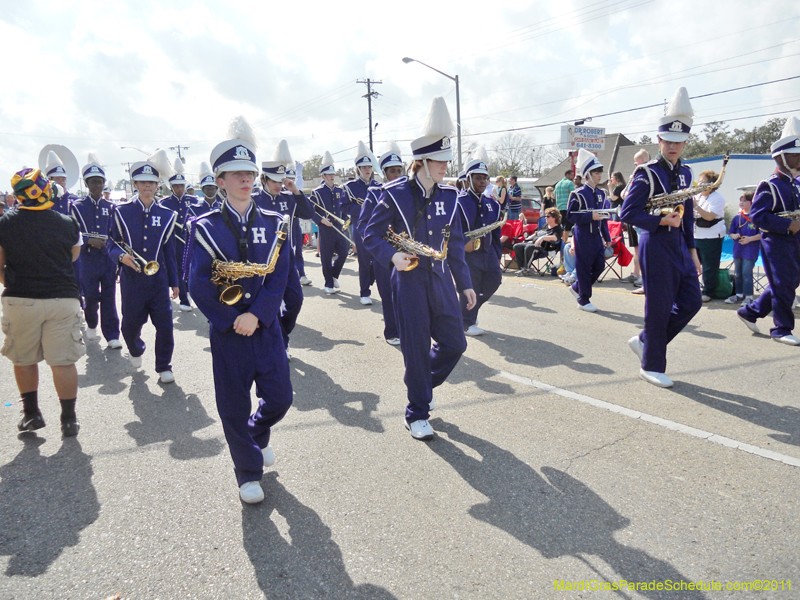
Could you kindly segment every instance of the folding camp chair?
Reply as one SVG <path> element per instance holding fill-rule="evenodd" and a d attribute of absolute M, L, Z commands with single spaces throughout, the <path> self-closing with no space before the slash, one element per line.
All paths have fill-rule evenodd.
<path fill-rule="evenodd" d="M 501 233 L 501 240 L 505 239 L 502 243 L 501 267 L 504 272 L 513 264 L 512 263 L 516 265 L 513 249 L 513 245 L 523 240 L 523 223 L 519 220 L 509 220 L 502 226 Z"/>
<path fill-rule="evenodd" d="M 553 272 L 558 266 L 555 260 L 560 259 L 560 254 L 563 249 L 563 241 L 559 239 L 557 248 L 549 251 L 546 254 L 538 256 L 534 254 L 527 268 L 536 272 L 541 276 Z"/>
<path fill-rule="evenodd" d="M 621 268 L 630 264 L 633 256 L 624 243 L 622 223 L 617 221 L 609 221 L 608 224 L 609 233 L 611 238 L 613 253 L 611 257 L 606 258 L 604 271 L 599 278 L 601 282 L 609 273 L 613 273 L 618 279 L 622 279 Z"/>

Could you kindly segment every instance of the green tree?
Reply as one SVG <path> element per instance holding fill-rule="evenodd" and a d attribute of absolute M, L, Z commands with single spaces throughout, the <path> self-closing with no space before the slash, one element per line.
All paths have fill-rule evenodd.
<path fill-rule="evenodd" d="M 303 163 L 303 177 L 310 179 L 315 178 L 320 176 L 320 169 L 323 158 L 321 155 L 315 154 Z"/>

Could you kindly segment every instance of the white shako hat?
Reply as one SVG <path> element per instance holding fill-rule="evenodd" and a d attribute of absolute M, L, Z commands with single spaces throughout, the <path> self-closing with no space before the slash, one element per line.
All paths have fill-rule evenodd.
<path fill-rule="evenodd" d="M 411 146 L 413 158 L 419 160 L 428 159 L 440 161 L 453 161 L 450 136 L 453 130 L 453 124 L 443 96 L 438 96 L 433 99 L 421 131 L 422 136 L 412 141 Z"/>
<path fill-rule="evenodd" d="M 187 181 L 185 175 L 185 167 L 183 163 L 179 157 L 176 157 L 173 166 L 174 174 L 169 178 L 169 182 L 170 186 L 177 185 L 186 185 Z"/>
<path fill-rule="evenodd" d="M 289 149 L 287 140 L 283 139 L 279 143 L 274 152 L 271 161 L 262 161 L 262 174 L 272 180 L 278 182 L 282 182 L 287 176 L 288 165 L 295 165 Z"/>
<path fill-rule="evenodd" d="M 666 141 L 675 142 L 683 142 L 688 139 L 693 121 L 694 112 L 687 91 L 685 87 L 679 87 L 667 107 L 664 116 L 659 119 L 658 133 L 658 137 Z"/>
<path fill-rule="evenodd" d="M 458 174 L 457 179 L 459 181 L 466 181 L 467 175 L 465 171 L 463 171 Z"/>
<path fill-rule="evenodd" d="M 372 159 L 370 150 L 366 146 L 363 141 L 358 141 L 357 154 L 354 163 L 357 168 L 363 166 L 374 166 Z"/>
<path fill-rule="evenodd" d="M 771 145 L 771 152 L 773 157 L 786 153 L 796 153 L 800 152 L 800 121 L 796 116 L 791 116 L 786 120 L 781 134 L 781 138 Z"/>
<path fill-rule="evenodd" d="M 580 147 L 576 161 L 576 166 L 578 173 L 583 177 L 581 178 L 586 179 L 591 171 L 599 168 L 603 168 L 603 166 L 594 154 Z"/>
<path fill-rule="evenodd" d="M 207 162 L 202 162 L 200 166 L 200 181 L 199 185 L 201 188 L 210 185 L 217 186 L 215 177 L 213 172 Z"/>
<path fill-rule="evenodd" d="M 158 182 L 164 179 L 168 179 L 172 174 L 172 169 L 166 151 L 162 149 L 157 149 L 155 153 L 149 157 L 144 161 L 139 161 L 131 165 L 131 179 L 134 181 L 149 181 Z"/>
<path fill-rule="evenodd" d="M 67 173 L 63 163 L 56 153 L 54 151 L 50 151 L 47 156 L 46 169 L 46 175 L 48 178 L 57 177 L 66 177 Z"/>
<path fill-rule="evenodd" d="M 326 151 L 323 160 L 321 164 L 320 173 L 324 175 L 325 174 L 335 174 L 335 169 L 334 162 L 332 156 L 329 151 Z"/>
<path fill-rule="evenodd" d="M 254 131 L 247 121 L 243 116 L 236 116 L 230 123 L 227 135 L 228 139 L 213 148 L 210 155 L 210 161 L 216 176 L 225 172 L 236 171 L 248 171 L 258 174 L 259 170 L 257 166 L 255 153 L 258 147 Z"/>
<path fill-rule="evenodd" d="M 106 175 L 104 170 L 100 164 L 100 161 L 94 153 L 90 152 L 87 158 L 87 164 L 82 169 L 82 178 L 85 180 L 90 177 L 100 177 L 106 180 Z"/>
<path fill-rule="evenodd" d="M 383 173 L 388 167 L 397 166 L 403 167 L 402 154 L 398 144 L 393 140 L 387 141 L 387 143 L 385 152 L 379 157 L 379 168 Z"/>
<path fill-rule="evenodd" d="M 465 167 L 465 177 L 474 174 L 482 174 L 489 175 L 488 168 L 488 155 L 484 147 L 480 146 L 475 151 L 471 159 L 467 163 Z"/>

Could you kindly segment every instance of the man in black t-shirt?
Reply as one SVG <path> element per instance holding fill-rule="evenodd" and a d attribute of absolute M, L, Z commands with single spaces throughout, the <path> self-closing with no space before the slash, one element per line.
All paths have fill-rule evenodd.
<path fill-rule="evenodd" d="M 39 170 L 23 169 L 12 178 L 14 193 L 19 202 L 18 209 L 0 217 L 0 281 L 5 287 L 2 296 L 2 330 L 6 337 L 1 351 L 14 365 L 14 372 L 23 405 L 23 416 L 18 425 L 19 431 L 30 432 L 44 427 L 45 423 L 38 405 L 38 363 L 45 360 L 51 368 L 55 387 L 61 403 L 61 429 L 64 437 L 77 435 L 80 427 L 75 412 L 77 392 L 77 370 L 74 364 L 85 352 L 81 331 L 80 297 L 72 266 L 80 254 L 81 237 L 78 225 L 74 218 L 49 209 L 57 196 L 57 186 L 45 178 Z"/>
<path fill-rule="evenodd" d="M 537 230 L 526 238 L 525 242 L 515 244 L 513 249 L 519 267 L 518 276 L 526 275 L 529 271 L 528 265 L 534 260 L 544 257 L 548 252 L 559 250 L 563 228 L 560 223 L 561 219 L 561 212 L 556 208 L 549 208 L 546 212 L 546 226 Z"/>

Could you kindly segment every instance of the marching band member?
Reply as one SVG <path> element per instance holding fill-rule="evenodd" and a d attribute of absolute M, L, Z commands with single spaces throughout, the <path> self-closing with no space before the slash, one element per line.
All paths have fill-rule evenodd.
<path fill-rule="evenodd" d="M 77 199 L 77 196 L 69 192 L 68 179 L 73 177 L 72 173 L 68 172 L 63 162 L 56 152 L 50 150 L 47 155 L 45 170 L 46 176 L 64 189 L 64 193 L 56 201 L 51 208 L 62 214 L 70 215 L 70 204 Z M 72 157 L 68 162 L 74 161 L 76 170 L 77 170 L 77 161 Z M 70 151 L 62 146 L 63 150 L 70 155 Z M 72 180 L 73 185 L 77 178 L 77 174 L 75 174 L 75 179 Z"/>
<path fill-rule="evenodd" d="M 214 175 L 207 162 L 202 162 L 200 169 L 200 185 L 203 195 L 203 197 L 197 205 L 190 208 L 196 218 L 206 212 L 221 207 L 222 201 L 218 195 L 218 187 Z"/>
<path fill-rule="evenodd" d="M 331 153 L 326 150 L 320 171 L 323 181 L 312 193 L 312 202 L 316 204 L 313 220 L 319 227 L 319 240 L 318 244 L 324 280 L 324 289 L 327 294 L 333 294 L 338 292 L 340 286 L 338 280 L 347 257 L 349 249 L 349 242 L 342 232 L 339 223 L 330 219 L 328 214 L 319 207 L 323 208 L 337 217 L 341 216 L 340 206 L 346 199 L 346 192 L 340 187 L 335 185 L 335 168 Z M 336 260 L 332 258 L 336 253 Z M 338 232 L 333 229 L 339 228 Z"/>
<path fill-rule="evenodd" d="M 433 438 L 434 432 L 428 421 L 433 389 L 442 384 L 458 362 L 466 347 L 461 314 L 456 288 L 466 296 L 468 310 L 476 306 L 476 297 L 471 284 L 469 270 L 464 258 L 464 238 L 457 209 L 457 189 L 442 183 L 448 164 L 453 158 L 449 137 L 453 127 L 444 99 L 440 96 L 434 98 L 420 137 L 411 142 L 413 158 L 412 177 L 400 179 L 385 185 L 365 230 L 364 244 L 367 250 L 388 269 L 394 266 L 391 279 L 404 362 L 408 401 L 405 414 L 405 425 L 415 439 L 428 440 Z M 446 249 L 446 255 L 441 261 L 420 255 L 416 265 L 414 255 L 395 249 L 385 238 L 391 225 L 395 235 L 405 231 L 413 242 L 440 251 Z"/>
<path fill-rule="evenodd" d="M 293 219 L 292 230 L 292 238 L 294 242 L 294 263 L 300 277 L 299 281 L 302 286 L 307 286 L 313 283 L 306 275 L 304 266 L 303 247 L 304 234 L 301 229 L 300 219 L 307 220 L 313 220 L 313 209 L 310 202 L 303 192 L 302 163 L 295 161 L 292 165 L 287 165 L 286 172 L 286 178 L 294 182 L 296 186 L 303 196 L 310 209 L 310 216 L 306 217 L 298 215 L 299 219 Z"/>
<path fill-rule="evenodd" d="M 294 234 L 294 223 L 297 217 L 311 220 L 313 211 L 308 200 L 297 187 L 294 180 L 286 177 L 287 165 L 295 165 L 285 139 L 281 140 L 271 160 L 262 162 L 261 181 L 264 189 L 253 193 L 252 197 L 257 207 L 261 209 L 286 215 L 290 218 L 290 233 L 287 242 L 290 249 L 291 266 L 283 300 L 285 307 L 281 314 L 280 321 L 285 347 L 288 353 L 289 336 L 294 328 L 303 303 L 303 294 L 298 270 L 295 265 L 295 253 L 294 246 L 298 241 Z M 285 185 L 285 191 L 281 190 Z"/>
<path fill-rule="evenodd" d="M 380 185 L 373 177 L 373 162 L 371 153 L 363 142 L 359 141 L 355 162 L 356 178 L 345 183 L 344 188 L 347 193 L 347 199 L 341 204 L 342 215 L 348 216 L 353 223 L 358 223 L 362 206 L 367 196 L 369 187 L 374 187 Z M 360 304 L 365 305 L 371 305 L 371 286 L 375 280 L 372 257 L 370 253 L 364 250 L 362 234 L 357 226 L 353 228 L 358 264 L 360 291 Z"/>
<path fill-rule="evenodd" d="M 173 233 L 177 214 L 154 200 L 161 172 L 165 169 L 169 170 L 169 162 L 164 150 L 160 150 L 146 160 L 133 163 L 131 167 L 131 177 L 138 196 L 114 207 L 108 249 L 113 261 L 121 263 L 120 282 L 122 313 L 122 334 L 130 354 L 130 363 L 136 369 L 141 368 L 145 344 L 141 337 L 142 328 L 149 318 L 156 328 L 155 351 L 155 367 L 162 383 L 174 382 L 171 363 L 174 345 L 171 299 L 177 299 L 179 292 Z M 122 248 L 120 244 L 126 245 L 132 252 Z"/>
<path fill-rule="evenodd" d="M 176 228 L 174 234 L 177 271 L 179 279 L 179 307 L 181 311 L 189 313 L 192 309 L 188 293 L 186 279 L 183 272 L 183 258 L 185 247 L 185 234 L 187 220 L 195 213 L 195 209 L 202 206 L 196 196 L 185 193 L 187 182 L 185 175 L 185 166 L 179 157 L 174 160 L 174 174 L 169 177 L 169 183 L 172 193 L 169 197 L 160 200 L 159 204 L 177 213 Z"/>
<path fill-rule="evenodd" d="M 800 283 L 800 219 L 780 216 L 784 211 L 800 214 L 800 185 L 797 178 L 800 174 L 800 120 L 793 116 L 786 120 L 780 139 L 771 145 L 772 156 L 776 164 L 774 173 L 758 185 L 750 213 L 751 221 L 762 231 L 761 246 L 765 270 L 769 284 L 760 297 L 737 311 L 739 317 L 755 334 L 760 332 L 755 320 L 768 316 L 773 311 L 774 326 L 770 330 L 770 335 L 774 341 L 794 346 L 800 345 L 800 339 L 793 335 L 795 319 L 792 309 L 796 289 Z"/>
<path fill-rule="evenodd" d="M 122 349 L 120 339 L 120 324 L 116 304 L 117 263 L 111 259 L 107 245 L 108 236 L 111 228 L 111 215 L 114 205 L 103 197 L 106 178 L 104 170 L 94 153 L 89 153 L 87 163 L 81 171 L 89 193 L 86 197 L 72 202 L 69 212 L 79 224 L 84 240 L 81 252 L 80 286 L 84 297 L 84 312 L 87 328 L 85 336 L 88 341 L 97 337 L 98 313 L 99 307 L 101 329 L 110 349 Z"/>
<path fill-rule="evenodd" d="M 658 139 L 660 153 L 656 159 L 639 166 L 634 173 L 622 206 L 621 220 L 642 229 L 639 242 L 641 266 L 645 292 L 644 331 L 629 340 L 628 345 L 641 361 L 640 377 L 651 384 L 661 387 L 670 387 L 674 384 L 666 375 L 666 346 L 689 322 L 702 306 L 698 277 L 701 269 L 694 242 L 693 198 L 679 201 L 678 206 L 683 206 L 683 216 L 677 209 L 666 216 L 651 215 L 645 208 L 647 201 L 655 195 L 674 192 L 689 187 L 693 178 L 691 169 L 679 161 L 693 122 L 693 111 L 686 89 L 680 86 L 669 104 L 664 117 L 659 120 Z"/>
<path fill-rule="evenodd" d="M 373 265 L 376 284 L 379 292 L 384 320 L 384 337 L 387 343 L 394 346 L 400 345 L 400 341 L 394 307 L 390 277 L 391 273 L 390 269 L 377 260 L 373 260 Z M 387 151 L 379 158 L 379 165 L 387 184 L 404 176 L 404 168 L 401 151 L 393 140 L 387 143 Z M 368 194 L 362 206 L 357 227 L 362 240 L 365 233 L 366 227 L 371 217 L 383 186 L 378 185 L 369 188 Z"/>
<path fill-rule="evenodd" d="M 477 250 L 475 240 L 467 240 L 465 247 L 465 258 L 469 269 L 472 285 L 477 298 L 477 304 L 471 309 L 467 309 L 468 300 L 464 294 L 459 294 L 464 327 L 466 335 L 479 336 L 486 332 L 477 325 L 478 310 L 497 290 L 502 282 L 500 263 L 502 248 L 500 240 L 500 227 L 480 238 Z M 458 205 L 461 211 L 462 227 L 464 232 L 475 230 L 501 220 L 501 206 L 497 200 L 489 196 L 485 196 L 484 192 L 489 182 L 488 157 L 484 148 L 480 147 L 473 158 L 465 166 L 467 188 L 458 195 Z"/>
<path fill-rule="evenodd" d="M 586 183 L 570 193 L 567 209 L 567 218 L 574 225 L 573 235 L 576 264 L 576 281 L 569 288 L 576 300 L 579 309 L 589 312 L 596 312 L 597 308 L 591 303 L 592 285 L 601 275 L 605 266 L 605 248 L 612 245 L 605 217 L 598 211 L 610 209 L 610 203 L 604 191 L 597 187 L 602 179 L 603 167 L 595 155 L 582 148 L 578 152 L 577 163 L 578 171 Z"/>
<path fill-rule="evenodd" d="M 209 321 L 216 403 L 233 462 L 241 499 L 248 504 L 263 501 L 264 493 L 259 483 L 265 466 L 271 466 L 275 460 L 270 441 L 271 427 L 282 419 L 292 403 L 292 390 L 288 363 L 278 318 L 291 265 L 290 248 L 278 241 L 277 231 L 284 219 L 280 213 L 259 209 L 250 197 L 258 171 L 255 155 L 255 137 L 247 121 L 240 116 L 231 123 L 228 140 L 217 145 L 211 152 L 211 160 L 220 188 L 228 193 L 221 208 L 211 211 L 194 222 L 188 244 L 189 289 L 199 308 Z M 212 279 L 212 261 L 252 263 L 258 265 L 270 262 L 273 252 L 279 252 L 273 271 L 265 276 L 246 276 L 235 281 L 242 287 L 241 297 L 224 303 Z M 251 389 L 254 383 L 259 401 L 256 411 L 251 415 Z"/>

